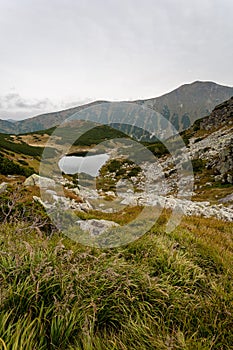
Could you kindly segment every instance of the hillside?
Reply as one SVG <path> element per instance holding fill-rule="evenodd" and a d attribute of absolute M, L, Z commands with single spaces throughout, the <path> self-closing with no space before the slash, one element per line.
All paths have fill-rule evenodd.
<path fill-rule="evenodd" d="M 44 114 L 30 118 L 21 121 L 17 121 L 13 123 L 7 122 L 6 126 L 6 130 L 3 132 L 10 133 L 19 134 L 31 132 L 48 129 L 52 127 L 56 126 L 63 122 L 67 118 L 81 110 L 97 104 L 105 102 L 106 101 L 96 101 L 91 103 L 90 103 L 72 108 L 56 112 Z M 4 124 L 1 128 L 1 122 L 0 125 L 1 129 L 4 130 Z"/>
<path fill-rule="evenodd" d="M 193 163 L 195 175 L 195 183 L 196 193 L 194 198 L 201 198 L 208 197 L 208 192 L 212 193 L 211 198 L 213 201 L 215 193 L 216 197 L 219 192 L 223 194 L 231 191 L 231 187 L 233 175 L 232 149 L 233 139 L 233 98 L 231 98 L 216 106 L 209 116 L 199 119 L 188 129 L 181 134 L 188 148 L 188 151 Z M 54 129 L 52 128 L 35 133 L 31 133 L 19 135 L 14 135 L 0 134 L 0 149 L 2 156 L 16 162 L 19 165 L 29 165 L 38 172 L 40 157 L 47 142 Z M 69 153 L 77 153 L 85 151 L 94 145 L 105 140 L 120 137 L 125 137 L 124 133 L 113 129 L 107 126 L 98 126 L 82 136 L 74 145 L 71 149 Z M 161 143 L 144 143 L 154 154 L 160 157 L 163 168 L 169 168 L 172 175 L 172 168 L 169 164 L 170 158 L 166 156 L 167 150 Z M 86 122 L 81 121 L 66 134 L 70 137 L 71 133 L 75 133 L 76 127 L 80 130 L 86 126 Z M 61 145 L 60 142 L 51 145 L 51 155 L 56 153 L 55 149 L 60 149 Z M 168 173 L 168 180 L 175 181 Z M 183 161 L 181 156 L 179 162 Z M 67 126 L 64 125 L 64 131 Z M 60 133 L 63 134 L 63 128 Z"/>
<path fill-rule="evenodd" d="M 9 121 L 3 120 L 0 119 L 0 132 L 3 133 L 13 133 L 18 130 L 14 128 L 14 124 L 16 124 Z"/>
<path fill-rule="evenodd" d="M 209 115 L 216 105 L 217 105 L 233 96 L 233 87 L 222 86 L 213 82 L 205 82 L 197 81 L 190 84 L 186 84 L 178 88 L 171 92 L 159 97 L 146 100 L 137 101 L 159 112 L 164 116 L 180 131 L 186 129 L 193 124 L 195 120 Z"/>
<path fill-rule="evenodd" d="M 166 219 L 165 213 L 158 224 L 139 240 L 121 248 L 100 250 L 81 246 L 50 227 L 46 221 L 42 210 L 37 207 L 27 207 L 24 202 L 25 215 L 18 205 L 4 223 L 0 223 L 1 254 L 0 259 L 0 289 L 1 295 L 0 312 L 0 349 L 45 350 L 95 350 L 118 350 L 122 349 L 149 350 L 153 349 L 160 350 L 176 349 L 185 350 L 209 349 L 216 350 L 231 349 L 233 341 L 232 328 L 232 303 L 233 255 L 232 224 L 213 219 L 193 218 L 185 218 L 179 227 L 171 235 L 165 232 L 163 223 Z"/>
<path fill-rule="evenodd" d="M 143 104 L 162 114 L 166 118 L 180 131 L 186 129 L 196 120 L 209 114 L 216 105 L 230 98 L 233 94 L 233 88 L 224 86 L 211 82 L 197 82 L 183 85 L 171 92 L 159 97 L 149 99 L 133 101 L 134 103 Z M 14 123 L 7 121 L 0 120 L 0 132 L 7 133 L 16 133 L 16 134 L 32 132 L 47 129 L 58 125 L 72 115 L 88 107 L 108 101 L 96 101 L 91 103 L 57 112 L 44 114 L 20 121 Z"/>
<path fill-rule="evenodd" d="M 196 121 L 192 127 L 182 133 L 187 146 L 187 151 L 193 162 L 195 181 L 193 201 L 176 197 L 177 176 L 172 159 L 158 143 L 147 145 L 159 156 L 158 161 L 164 172 L 162 183 L 158 178 L 158 164 L 142 163 L 142 170 L 118 156 L 116 151 L 122 152 L 121 144 L 110 142 L 109 152 L 114 158 L 103 166 L 96 180 L 96 189 L 89 187 L 90 177 L 86 179 L 86 188 L 79 185 L 79 176 L 66 174 L 52 179 L 29 175 L 38 170 L 42 152 L 54 129 L 19 135 L 0 134 L 0 198 L 0 350 L 78 350 L 129 350 L 164 350 L 231 349 L 233 342 L 232 326 L 233 304 L 233 180 L 232 148 L 233 142 L 233 98 L 215 107 L 209 116 Z M 108 137 L 123 136 L 120 132 L 102 126 L 92 130 L 91 134 L 85 134 L 74 150 L 89 151 L 93 145 L 94 140 L 101 142 Z M 142 230 L 147 217 L 135 221 L 146 206 L 153 215 L 153 226 L 134 241 L 128 241 L 130 223 Z M 171 232 L 167 232 L 166 226 L 174 206 L 177 202 L 185 214 L 177 227 Z M 63 231 L 50 214 L 59 205 L 58 220 L 63 214 L 68 224 L 75 213 L 75 232 Z M 51 145 L 50 156 L 52 162 L 62 143 L 60 138 Z M 124 180 L 130 180 L 133 185 L 128 191 L 116 186 L 117 181 L 124 185 Z M 140 187 L 144 185 L 142 171 L 149 178 L 148 189 L 143 191 Z M 185 164 L 184 153 L 181 149 L 177 156 L 178 165 Z M 118 230 L 122 231 L 120 238 L 121 246 L 115 246 Z M 83 233 L 79 227 L 84 227 L 86 241 L 82 241 Z M 155 220 L 156 211 L 162 209 L 160 216 Z M 111 223 L 116 229 L 113 233 L 108 227 Z M 182 180 L 184 184 L 191 180 L 188 176 Z M 85 122 L 80 122 L 77 128 L 82 128 Z M 58 181 L 62 189 L 55 186 Z M 69 130 L 75 134 L 75 127 Z"/>
<path fill-rule="evenodd" d="M 197 192 L 203 198 L 209 198 L 211 193 L 211 197 L 216 199 L 224 193 L 232 193 L 233 175 L 233 98 L 230 99 L 215 107 L 211 114 L 204 118 L 197 120 L 191 128 L 183 132 L 182 135 L 186 142 L 189 148 L 191 156 L 199 167 L 196 184 Z"/>

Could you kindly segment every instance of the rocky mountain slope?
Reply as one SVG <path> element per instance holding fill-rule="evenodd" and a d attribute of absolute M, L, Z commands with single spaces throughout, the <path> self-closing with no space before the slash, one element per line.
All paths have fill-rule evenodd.
<path fill-rule="evenodd" d="M 215 106 L 228 99 L 233 96 L 233 88 L 220 85 L 213 82 L 207 82 L 197 81 L 190 84 L 186 84 L 165 95 L 147 100 L 141 100 L 141 103 L 156 110 L 164 116 L 180 131 L 186 129 L 193 124 L 195 120 L 209 115 Z"/>
<path fill-rule="evenodd" d="M 14 133 L 15 131 L 16 130 L 17 132 L 17 129 L 14 128 L 14 124 L 16 124 L 9 121 L 3 120 L 0 119 L 0 132 L 3 133 Z"/>
<path fill-rule="evenodd" d="M 193 126 L 182 134 L 187 146 L 181 149 L 171 157 L 166 154 L 158 159 L 159 164 L 143 161 L 141 165 L 142 172 L 134 172 L 133 176 L 126 178 L 127 170 L 130 175 L 132 168 L 123 161 L 121 170 L 119 161 L 116 170 L 111 162 L 109 167 L 105 165 L 105 171 L 101 172 L 97 181 L 100 185 L 95 189 L 91 187 L 73 186 L 72 179 L 62 179 L 58 177 L 55 181 L 62 183 L 65 188 L 70 189 L 82 200 L 76 203 L 74 199 L 60 197 L 48 190 L 50 197 L 49 202 L 43 202 L 38 197 L 34 198 L 47 208 L 52 209 L 58 200 L 63 206 L 64 210 L 70 208 L 81 211 L 95 210 L 96 212 L 111 213 L 121 210 L 128 206 L 133 207 L 142 206 L 156 208 L 179 209 L 187 216 L 194 216 L 214 217 L 226 221 L 233 221 L 233 112 L 233 98 L 217 106 L 210 115 L 197 121 Z M 182 185 L 182 193 L 177 194 L 178 168 L 184 168 L 188 159 L 192 159 L 194 180 L 191 198 L 186 190 L 188 185 L 192 179 L 192 174 L 183 172 Z M 85 222 L 86 228 L 90 227 L 90 232 L 94 231 L 101 235 L 102 228 L 98 231 L 98 221 Z M 105 150 L 113 159 L 118 145 L 114 147 Z M 118 190 L 112 186 L 107 187 L 108 183 L 117 185 Z M 128 179 L 132 185 L 127 184 Z M 106 197 L 111 200 L 104 201 Z M 124 175 L 121 179 L 120 173 Z M 145 178 L 147 182 L 145 187 Z M 113 200 L 115 204 L 111 205 Z"/>
<path fill-rule="evenodd" d="M 233 98 L 230 99 L 215 107 L 211 114 L 204 118 L 197 120 L 191 128 L 185 131 L 182 135 L 188 144 L 189 149 L 193 159 L 199 159 L 199 165 L 202 161 L 201 171 L 203 176 L 201 177 L 209 175 L 209 179 L 216 182 L 232 184 L 233 182 Z"/>
<path fill-rule="evenodd" d="M 48 129 L 58 125 L 75 113 L 85 108 L 87 108 L 96 104 L 102 103 L 105 101 L 97 101 L 90 103 L 72 108 L 56 112 L 44 114 L 30 118 L 21 121 L 17 121 L 13 123 L 7 121 L 0 120 L 0 132 L 18 134 L 31 132 Z"/>
<path fill-rule="evenodd" d="M 233 87 L 224 86 L 211 82 L 202 82 L 198 81 L 193 83 L 184 85 L 167 94 L 151 99 L 133 101 L 134 103 L 143 104 L 155 110 L 160 113 L 174 125 L 179 131 L 186 129 L 197 119 L 208 115 L 213 109 L 217 105 L 233 96 Z M 13 123 L 9 121 L 0 120 L 0 132 L 7 133 L 24 133 L 47 129 L 58 125 L 73 114 L 83 109 L 107 101 L 96 101 L 91 103 L 57 112 L 44 114 Z"/>
<path fill-rule="evenodd" d="M 164 174 L 163 183 L 156 181 L 159 175 L 158 164 L 143 164 L 143 170 L 149 181 L 149 189 L 143 192 L 134 192 L 133 186 L 124 191 L 123 178 L 117 193 L 78 186 L 77 178 L 66 175 L 52 178 L 43 178 L 34 174 L 26 178 L 26 174 L 19 176 L 0 173 L 0 239 L 1 343 L 4 349 L 49 349 L 53 346 L 58 349 L 149 349 L 232 349 L 233 339 L 232 329 L 233 299 L 232 281 L 233 277 L 233 213 L 232 156 L 229 152 L 233 143 L 233 104 L 232 98 L 214 109 L 210 116 L 199 120 L 183 134 L 187 149 L 176 154 L 178 165 L 185 164 L 187 154 L 192 158 L 195 178 L 194 196 L 191 201 L 176 197 L 175 189 L 177 179 L 172 159 L 164 152 L 158 160 Z M 25 162 L 39 162 L 41 152 L 50 134 L 49 130 L 45 133 L 36 133 L 22 136 L 0 135 L 0 156 L 26 166 Z M 122 161 L 123 169 L 115 163 L 116 167 L 106 167 L 102 174 L 105 185 L 108 175 L 119 177 L 132 172 L 132 165 Z M 172 211 L 177 205 L 183 212 L 182 220 L 173 231 L 167 231 L 166 226 Z M 143 209 L 148 205 L 146 214 L 152 214 L 152 228 L 141 232 L 144 227 L 137 219 Z M 76 223 L 69 230 L 61 230 L 62 216 L 69 225 L 75 214 Z M 56 222 L 47 215 L 53 210 L 53 204 L 59 209 Z M 143 182 L 143 177 L 134 172 L 129 180 Z M 142 236 L 138 239 L 128 227 L 132 223 L 132 229 L 138 228 Z M 117 199 L 123 210 L 115 212 L 114 204 Z M 158 208 L 164 209 L 156 222 L 154 217 Z M 55 183 L 63 186 L 59 193 Z M 39 187 L 45 192 L 42 200 Z M 182 181 L 187 182 L 191 179 L 186 176 Z M 115 152 L 118 147 L 109 149 Z"/>
<path fill-rule="evenodd" d="M 82 191 L 72 185 L 72 179 L 62 181 L 63 185 L 73 189 L 74 194 L 81 198 L 81 204 L 69 199 L 61 199 L 64 203 L 64 209 L 70 205 L 77 210 L 83 207 L 97 210 L 102 212 L 112 210 L 111 199 L 104 207 L 102 201 L 105 196 L 118 201 L 120 206 L 135 206 L 139 205 L 164 207 L 170 209 L 179 206 L 186 215 L 198 215 L 218 218 L 229 221 L 233 221 L 233 97 L 215 107 L 209 116 L 199 119 L 188 129 L 181 134 L 187 146 L 175 154 L 176 168 L 174 164 L 174 158 L 165 153 L 158 159 L 160 167 L 156 164 L 143 162 L 141 174 L 129 178 L 134 187 L 128 189 L 124 189 L 124 180 L 117 193 L 107 186 L 94 190 L 82 189 Z M 4 138 L 2 141 L 8 151 L 1 150 L 3 156 L 13 161 L 18 160 L 19 164 L 35 166 L 35 160 L 39 164 L 40 153 L 49 135 L 34 134 Z M 176 167 L 184 167 L 188 158 L 192 159 L 194 178 L 194 183 L 192 199 L 185 199 L 185 192 L 182 198 L 177 198 L 177 174 Z M 103 174 L 102 184 L 122 182 L 117 174 L 122 172 L 117 171 L 109 172 L 106 168 Z M 114 157 L 118 145 L 112 146 L 106 151 L 109 155 Z M 191 180 L 189 174 L 182 179 L 184 189 Z M 145 186 L 143 182 L 145 178 L 148 180 L 147 189 L 142 192 Z M 13 145 L 17 152 L 13 154 Z M 139 190 L 134 192 L 135 185 Z M 161 168 L 163 172 L 163 178 L 161 178 Z"/>
<path fill-rule="evenodd" d="M 200 127 L 206 130 L 210 130 L 214 128 L 221 127 L 228 124 L 228 125 L 232 125 L 233 123 L 233 97 L 230 99 L 215 107 L 212 113 L 207 117 L 202 120 L 200 120 Z"/>

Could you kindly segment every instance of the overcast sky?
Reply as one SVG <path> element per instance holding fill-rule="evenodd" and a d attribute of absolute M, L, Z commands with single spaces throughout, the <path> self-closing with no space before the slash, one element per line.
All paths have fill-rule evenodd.
<path fill-rule="evenodd" d="M 233 0 L 72 0 L 0 0 L 0 119 L 14 118 L 19 119 L 38 114 L 84 103 L 97 99 L 122 100 L 155 97 L 172 90 L 182 84 L 198 80 L 210 80 L 229 86 L 233 85 Z"/>

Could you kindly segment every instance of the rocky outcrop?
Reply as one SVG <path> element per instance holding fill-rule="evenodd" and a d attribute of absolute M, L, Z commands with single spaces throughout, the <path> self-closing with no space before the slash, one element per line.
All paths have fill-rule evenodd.
<path fill-rule="evenodd" d="M 78 202 L 73 199 L 68 198 L 64 196 L 58 195 L 57 196 L 56 192 L 53 194 L 50 193 L 51 196 L 49 200 L 43 199 L 43 201 L 40 197 L 34 196 L 33 197 L 34 201 L 36 201 L 40 203 L 45 209 L 53 209 L 58 208 L 65 211 L 66 210 L 75 210 L 79 211 L 88 212 L 92 207 L 88 201 L 82 202 Z"/>
<path fill-rule="evenodd" d="M 233 124 L 233 97 L 230 98 L 230 99 L 222 103 L 215 107 L 211 114 L 200 122 L 200 128 L 202 129 L 209 130 L 213 128 L 223 127 L 226 124 L 230 125 Z"/>
<path fill-rule="evenodd" d="M 133 195 L 126 194 L 122 204 L 133 205 L 138 204 L 138 205 L 164 208 L 171 209 L 179 209 L 184 215 L 189 216 L 216 217 L 215 218 L 225 221 L 233 221 L 233 209 L 225 207 L 221 204 L 213 205 L 206 201 L 200 202 L 176 198 L 173 196 L 159 196 L 154 193 L 140 195 L 131 194 Z"/>
<path fill-rule="evenodd" d="M 199 139 L 194 137 L 190 139 L 189 152 L 191 159 L 201 159 L 204 161 L 206 169 L 211 169 L 216 177 L 214 181 L 220 181 L 226 183 L 233 183 L 233 128 L 224 127 L 199 140 Z"/>

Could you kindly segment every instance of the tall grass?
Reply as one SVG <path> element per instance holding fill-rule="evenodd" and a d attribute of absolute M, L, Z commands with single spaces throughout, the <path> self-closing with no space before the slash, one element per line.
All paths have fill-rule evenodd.
<path fill-rule="evenodd" d="M 0 328 L 0 349 L 15 350 L 40 350 L 55 349 L 59 350 L 120 349 L 194 349 L 232 349 L 233 339 L 233 293 L 232 289 L 233 261 L 232 225 L 209 219 L 188 218 L 171 234 L 166 234 L 162 226 L 157 225 L 141 239 L 124 247 L 106 250 L 84 247 L 57 233 L 49 238 L 44 234 L 38 236 L 38 231 L 29 230 L 26 224 L 2 224 L 0 228 L 0 291 L 1 305 Z"/>

